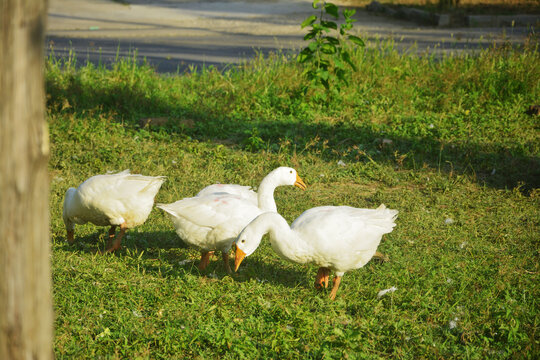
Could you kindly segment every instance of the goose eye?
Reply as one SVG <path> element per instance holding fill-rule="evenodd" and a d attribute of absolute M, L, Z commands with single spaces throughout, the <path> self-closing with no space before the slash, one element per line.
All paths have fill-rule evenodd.
<path fill-rule="evenodd" d="M 242 239 L 241 242 L 244 243 L 245 243 L 245 239 Z"/>
<path fill-rule="evenodd" d="M 290 170 L 291 175 L 292 174 L 292 170 Z"/>

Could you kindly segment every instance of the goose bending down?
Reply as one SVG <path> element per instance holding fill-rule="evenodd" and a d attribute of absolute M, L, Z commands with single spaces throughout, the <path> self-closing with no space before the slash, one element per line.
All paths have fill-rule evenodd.
<path fill-rule="evenodd" d="M 209 258 L 215 249 L 221 251 L 225 269 L 228 273 L 232 274 L 229 263 L 229 251 L 233 242 L 244 227 L 258 215 L 266 211 L 277 212 L 277 208 L 273 196 L 274 191 L 277 186 L 288 185 L 294 185 L 305 191 L 306 186 L 295 170 L 287 167 L 280 167 L 269 173 L 262 181 L 257 194 L 258 200 L 258 207 L 253 202 L 239 195 L 222 192 L 211 193 L 204 195 L 183 199 L 171 204 L 158 204 L 157 207 L 165 211 L 169 216 L 180 238 L 189 245 L 199 249 L 201 253 L 200 270 L 204 270 L 209 262 Z"/>
<path fill-rule="evenodd" d="M 89 178 L 76 188 L 69 188 L 66 193 L 63 208 L 63 218 L 67 231 L 67 239 L 70 244 L 74 242 L 74 230 L 75 224 L 83 224 L 90 222 L 99 226 L 110 226 L 107 252 L 115 251 L 120 248 L 122 238 L 128 228 L 132 228 L 145 222 L 151 212 L 154 202 L 154 198 L 165 180 L 163 176 L 153 177 L 130 173 L 128 169 L 119 173 L 113 174 L 97 175 Z M 117 237 L 115 239 L 115 231 L 117 226 L 121 227 Z"/>
<path fill-rule="evenodd" d="M 374 256 L 383 235 L 392 231 L 398 211 L 388 209 L 383 205 L 376 209 L 362 209 L 345 206 L 331 206 L 315 207 L 304 212 L 289 226 L 285 219 L 276 213 L 263 213 L 256 218 L 241 232 L 236 241 L 235 272 L 246 255 L 252 254 L 259 245 L 264 234 L 269 233 L 271 245 L 277 254 L 290 261 L 298 263 L 313 263 L 319 266 L 315 284 L 317 288 L 327 287 L 330 269 L 335 272 L 334 283 L 330 298 L 335 299 L 341 279 L 345 272 L 362 267 Z"/>

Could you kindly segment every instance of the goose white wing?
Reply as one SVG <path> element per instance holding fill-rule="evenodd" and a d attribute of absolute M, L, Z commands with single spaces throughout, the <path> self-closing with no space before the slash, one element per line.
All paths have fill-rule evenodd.
<path fill-rule="evenodd" d="M 224 193 L 236 195 L 256 206 L 258 206 L 258 196 L 256 192 L 252 190 L 251 186 L 246 186 L 231 184 L 215 184 L 206 187 L 201 190 L 196 196 L 204 196 L 217 193 Z"/>
<path fill-rule="evenodd" d="M 362 209 L 345 206 L 324 206 L 310 209 L 301 214 L 291 225 L 291 229 L 302 233 L 324 237 L 329 236 L 334 237 L 339 233 L 347 238 L 347 234 L 355 234 L 369 230 L 382 234 L 391 232 L 395 225 L 394 221 L 398 211 L 384 208 L 372 209 Z"/>
<path fill-rule="evenodd" d="M 163 176 L 154 177 L 135 174 L 130 174 L 128 169 L 120 173 L 116 174 L 98 175 L 88 179 L 79 186 L 77 190 L 82 199 L 126 199 L 135 197 L 136 199 L 143 198 L 149 198 L 153 199 L 165 179 Z"/>
<path fill-rule="evenodd" d="M 344 206 L 325 206 L 309 209 L 302 214 L 292 223 L 291 228 L 311 244 L 314 250 L 314 256 L 320 259 L 325 259 L 326 265 L 335 268 L 341 268 L 356 267 L 353 263 L 360 262 L 362 266 L 370 259 L 375 252 L 383 234 L 391 232 L 395 225 L 394 221 L 397 211 L 383 208 L 375 209 L 361 209 Z"/>
<path fill-rule="evenodd" d="M 238 219 L 236 218 L 247 219 L 245 224 L 262 212 L 257 207 L 247 202 L 240 197 L 232 194 L 217 193 L 213 194 L 183 199 L 171 204 L 158 204 L 158 207 L 164 210 L 173 216 L 182 217 L 191 222 L 199 226 L 210 227 L 214 227 L 232 219 Z"/>
<path fill-rule="evenodd" d="M 218 193 L 199 197 L 186 198 L 171 204 L 158 204 L 157 207 L 162 209 L 169 214 L 179 236 L 186 242 L 202 249 L 228 251 L 234 239 L 243 228 L 254 218 L 262 212 L 257 207 L 245 201 L 241 197 L 229 194 Z"/>
<path fill-rule="evenodd" d="M 122 172 L 115 174 L 99 175 L 91 177 L 78 187 L 77 191 L 81 200 L 81 204 L 89 220 L 97 224 L 103 223 L 102 217 L 104 216 L 108 218 L 111 224 L 119 225 L 125 221 L 131 227 L 139 224 L 145 221 L 149 214 L 153 205 L 154 198 L 164 181 L 165 177 L 154 177 L 135 174 L 130 174 L 128 169 Z"/>

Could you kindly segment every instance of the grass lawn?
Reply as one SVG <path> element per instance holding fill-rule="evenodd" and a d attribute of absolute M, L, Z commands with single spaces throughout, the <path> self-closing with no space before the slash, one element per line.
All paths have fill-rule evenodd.
<path fill-rule="evenodd" d="M 282 55 L 261 58 L 224 72 L 207 69 L 176 75 L 157 75 L 151 67 L 123 59 L 108 70 L 90 65 L 78 67 L 69 59 L 46 62 L 47 103 L 52 152 L 49 166 L 51 179 L 50 203 L 55 319 L 55 353 L 57 358 L 162 358 L 233 359 L 433 358 L 482 359 L 536 358 L 540 355 L 539 316 L 540 119 L 523 113 L 540 99 L 540 60 L 535 46 L 515 51 L 505 47 L 467 56 L 438 59 L 398 53 L 387 43 L 376 50 L 360 50 L 352 56 L 359 69 L 347 84 L 325 104 L 317 102 L 313 89 L 303 90 L 307 84 L 297 63 Z M 372 262 L 345 275 L 335 302 L 328 299 L 329 291 L 317 292 L 313 286 L 317 267 L 298 265 L 279 259 L 266 242 L 244 262 L 235 278 L 226 275 L 217 257 L 203 274 L 197 270 L 198 251 L 184 247 L 164 213 L 155 208 L 145 224 L 129 231 L 122 250 L 113 255 L 95 254 L 106 245 L 107 229 L 89 225 L 75 227 L 76 245 L 68 246 L 61 215 L 64 192 L 94 174 L 130 169 L 134 173 L 168 176 L 155 201 L 170 202 L 196 194 L 203 186 L 219 182 L 255 185 L 276 166 L 293 166 L 308 185 L 306 192 L 290 187 L 279 187 L 274 196 L 280 213 L 290 222 L 308 208 L 329 204 L 373 208 L 382 203 L 400 212 L 395 231 L 383 237 L 379 250 L 390 257 L 389 263 Z M 168 118 L 166 125 L 139 127 L 141 118 Z M 378 291 L 394 286 L 398 290 L 378 298 Z"/>

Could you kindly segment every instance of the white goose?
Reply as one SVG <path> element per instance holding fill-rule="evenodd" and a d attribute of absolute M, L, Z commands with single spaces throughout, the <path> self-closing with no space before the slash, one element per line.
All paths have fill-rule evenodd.
<path fill-rule="evenodd" d="M 236 195 L 258 207 L 258 196 L 257 192 L 253 191 L 250 186 L 245 186 L 234 184 L 214 184 L 206 187 L 201 190 L 196 196 L 204 196 L 217 193 L 226 193 Z"/>
<path fill-rule="evenodd" d="M 376 209 L 362 209 L 345 206 L 326 206 L 309 209 L 303 213 L 289 226 L 285 219 L 276 213 L 263 213 L 256 218 L 241 232 L 236 241 L 235 271 L 245 257 L 253 253 L 259 245 L 264 234 L 269 233 L 272 248 L 282 257 L 290 261 L 298 263 L 313 263 L 320 266 L 315 283 L 316 287 L 328 286 L 329 270 L 335 271 L 334 284 L 329 298 L 335 298 L 342 277 L 346 271 L 363 267 L 374 255 L 383 235 L 392 231 L 398 211 L 387 209 L 382 205 Z"/>
<path fill-rule="evenodd" d="M 204 196 L 219 193 L 225 193 L 235 195 L 260 208 L 263 212 L 270 211 L 277 212 L 277 207 L 273 197 L 273 193 L 276 187 L 283 185 L 295 185 L 305 190 L 305 185 L 294 169 L 287 167 L 278 167 L 269 173 L 261 182 L 258 188 L 258 192 L 253 191 L 250 186 L 245 186 L 233 184 L 216 184 L 210 185 L 202 189 L 196 196 Z M 291 183 L 293 176 L 296 176 L 294 183 Z"/>
<path fill-rule="evenodd" d="M 63 218 L 67 231 L 67 241 L 72 244 L 74 240 L 74 230 L 75 224 L 83 224 L 89 222 L 99 226 L 110 226 L 107 252 L 114 251 L 120 248 L 122 238 L 127 228 L 132 228 L 145 222 L 151 212 L 154 202 L 154 198 L 165 180 L 163 176 L 154 177 L 135 174 L 130 174 L 129 170 L 114 174 L 97 175 L 89 178 L 76 188 L 69 188 L 66 193 L 63 208 Z M 121 229 L 115 240 L 115 230 L 118 225 Z"/>
<path fill-rule="evenodd" d="M 303 190 L 307 187 L 295 170 L 287 167 L 280 167 L 269 173 L 262 181 L 257 194 L 259 206 L 254 205 L 253 202 L 238 195 L 222 192 L 215 193 L 183 199 L 171 204 L 157 204 L 156 206 L 168 214 L 180 238 L 189 245 L 201 250 L 200 270 L 204 270 L 208 264 L 210 256 L 214 250 L 221 250 L 225 268 L 228 273 L 232 273 L 229 264 L 229 251 L 233 242 L 242 229 L 259 214 L 266 211 L 276 212 L 277 208 L 273 196 L 273 192 L 277 186 L 288 185 L 295 185 Z"/>

